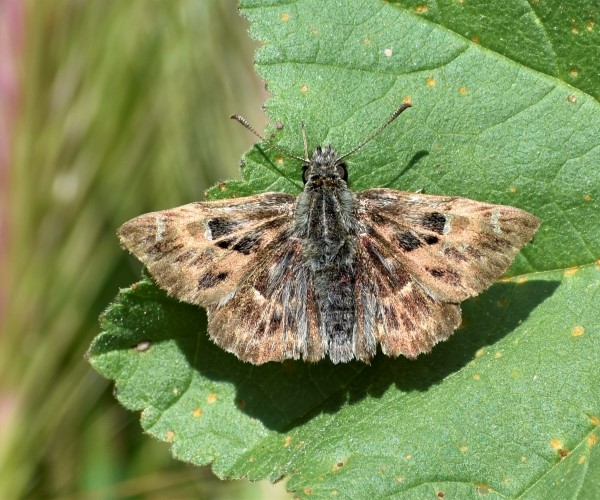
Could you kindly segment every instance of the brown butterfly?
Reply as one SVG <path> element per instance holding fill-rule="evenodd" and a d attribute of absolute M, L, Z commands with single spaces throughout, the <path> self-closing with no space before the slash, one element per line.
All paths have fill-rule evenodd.
<path fill-rule="evenodd" d="M 117 233 L 123 246 L 143 262 L 159 286 L 178 299 L 208 309 L 208 331 L 213 341 L 242 360 L 257 364 L 294 358 L 315 361 L 328 356 L 335 363 L 357 359 L 367 362 L 375 355 L 378 343 L 386 355 L 413 358 L 450 336 L 461 322 L 460 302 L 487 289 L 509 266 L 520 249 L 532 238 L 540 223 L 536 217 L 514 207 L 488 204 L 453 196 L 437 196 L 374 188 L 354 194 L 347 186 L 347 167 L 344 159 L 367 143 L 411 105 L 400 105 L 391 118 L 351 152 L 339 157 L 331 146 L 317 147 L 310 159 L 305 141 L 304 190 L 296 197 L 283 193 L 266 193 L 243 198 L 191 203 L 181 207 L 142 215 L 124 224 Z M 238 121 L 258 135 L 242 117 L 234 116 Z"/>

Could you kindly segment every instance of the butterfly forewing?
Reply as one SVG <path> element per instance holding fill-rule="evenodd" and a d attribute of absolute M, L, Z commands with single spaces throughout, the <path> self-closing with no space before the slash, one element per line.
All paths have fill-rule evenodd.
<path fill-rule="evenodd" d="M 124 224 L 118 231 L 121 244 L 142 261 L 159 285 L 173 296 L 183 301 L 204 306 L 217 303 L 226 296 L 236 290 L 245 275 L 256 266 L 256 258 L 268 244 L 284 227 L 289 227 L 292 215 L 294 197 L 283 193 L 268 193 L 259 196 L 205 203 L 199 202 L 168 210 L 142 215 Z"/>
<path fill-rule="evenodd" d="M 357 194 L 360 206 L 358 219 L 362 224 L 362 231 L 382 248 L 387 259 L 399 262 L 403 271 L 407 273 L 433 298 L 440 301 L 458 303 L 485 290 L 509 267 L 517 253 L 533 236 L 539 225 L 538 219 L 524 211 L 513 207 L 487 204 L 463 198 L 408 193 L 387 189 L 371 189 Z"/>

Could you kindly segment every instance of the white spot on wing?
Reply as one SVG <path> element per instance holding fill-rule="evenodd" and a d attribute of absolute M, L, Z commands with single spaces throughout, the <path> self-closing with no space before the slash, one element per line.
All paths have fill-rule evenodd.
<path fill-rule="evenodd" d="M 492 210 L 492 213 L 490 218 L 490 222 L 492 226 L 494 232 L 498 234 L 502 233 L 499 223 L 500 216 L 500 212 L 497 210 Z"/>
<path fill-rule="evenodd" d="M 452 216 L 450 215 L 446 215 L 445 218 L 445 222 L 443 230 L 443 234 L 445 235 L 451 232 L 451 224 Z"/>
<path fill-rule="evenodd" d="M 164 216 L 160 215 L 156 216 L 156 241 L 159 242 L 163 240 L 164 234 L 166 228 L 165 224 L 165 220 Z"/>
<path fill-rule="evenodd" d="M 234 290 L 220 299 L 217 305 L 219 308 L 224 306 L 225 305 L 235 297 L 237 289 L 236 291 L 234 288 Z"/>

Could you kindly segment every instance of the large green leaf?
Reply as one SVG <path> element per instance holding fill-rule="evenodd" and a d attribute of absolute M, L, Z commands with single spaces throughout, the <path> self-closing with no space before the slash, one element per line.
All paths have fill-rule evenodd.
<path fill-rule="evenodd" d="M 572 13 L 552 0 L 540 5 L 455 2 L 417 3 L 346 0 L 342 2 L 245 0 L 241 10 L 250 19 L 252 35 L 264 43 L 257 55 L 257 67 L 272 94 L 266 106 L 272 123 L 281 122 L 273 137 L 282 147 L 302 156 L 301 122 L 305 122 L 310 144 L 333 143 L 341 153 L 349 150 L 381 123 L 402 100 L 410 100 L 414 106 L 370 144 L 349 159 L 350 186 L 356 190 L 377 186 L 457 195 L 524 208 L 542 219 L 535 243 L 527 246 L 504 279 L 481 296 L 464 304 L 464 324 L 450 340 L 414 362 L 377 356 L 371 365 L 290 362 L 257 367 L 245 364 L 211 344 L 206 335 L 204 311 L 172 300 L 147 279 L 121 293 L 102 318 L 103 331 L 90 348 L 90 361 L 104 376 L 115 380 L 119 400 L 130 409 L 141 410 L 145 431 L 170 443 L 175 457 L 196 464 L 211 464 L 220 477 L 278 478 L 292 476 L 287 486 L 299 496 L 404 496 L 408 498 L 499 496 L 537 498 L 594 497 L 599 495 L 600 372 L 597 368 L 600 348 L 600 173 L 599 166 L 600 81 L 588 76 L 600 72 L 600 59 L 591 57 L 580 46 L 597 43 L 599 6 L 580 1 Z M 266 145 L 247 154 L 242 181 L 223 184 L 209 193 L 214 197 L 238 196 L 269 190 L 299 192 L 301 171 L 298 164 Z M 580 85 L 564 72 L 579 57 Z"/>

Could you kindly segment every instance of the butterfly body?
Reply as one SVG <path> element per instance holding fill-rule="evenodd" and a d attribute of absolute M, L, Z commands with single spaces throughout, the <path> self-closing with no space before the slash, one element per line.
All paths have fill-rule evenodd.
<path fill-rule="evenodd" d="M 347 186 L 347 166 L 331 147 L 318 148 L 304 166 L 304 190 L 296 197 L 283 193 L 266 193 L 244 198 L 198 203 L 143 215 L 123 224 L 118 233 L 122 245 L 143 262 L 157 283 L 173 297 L 207 308 L 209 336 L 220 346 L 245 361 L 257 364 L 300 358 L 313 362 L 328 356 L 335 364 L 356 359 L 369 362 L 380 344 L 383 354 L 413 358 L 450 336 L 461 322 L 460 302 L 485 290 L 507 269 L 520 249 L 532 238 L 539 224 L 538 219 L 519 208 L 489 204 L 458 197 L 409 193 L 388 189 L 372 189 L 354 194 Z"/>

